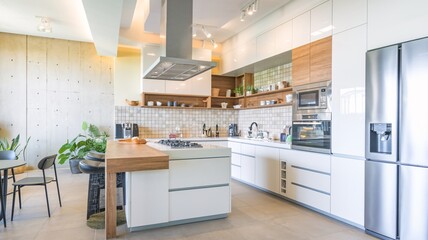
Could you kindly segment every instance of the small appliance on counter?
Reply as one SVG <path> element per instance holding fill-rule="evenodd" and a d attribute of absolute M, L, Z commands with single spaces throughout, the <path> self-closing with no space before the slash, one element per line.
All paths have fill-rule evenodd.
<path fill-rule="evenodd" d="M 139 129 L 137 124 L 133 123 L 120 123 L 115 125 L 115 139 L 120 139 L 127 138 L 138 137 L 139 135 Z"/>
<path fill-rule="evenodd" d="M 233 123 L 229 125 L 228 132 L 229 137 L 234 137 L 239 136 L 238 128 L 237 124 Z"/>

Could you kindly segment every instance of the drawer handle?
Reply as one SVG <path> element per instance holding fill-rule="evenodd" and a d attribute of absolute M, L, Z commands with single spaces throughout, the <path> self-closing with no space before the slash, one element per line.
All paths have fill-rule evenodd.
<path fill-rule="evenodd" d="M 213 188 L 220 187 L 229 186 L 229 184 L 217 184 L 215 185 L 200 186 L 194 187 L 181 188 L 169 189 L 169 192 L 181 191 L 192 190 L 198 189 Z"/>
<path fill-rule="evenodd" d="M 292 165 L 291 166 L 291 167 L 302 170 L 313 172 L 326 175 L 330 176 L 330 173 L 325 172 L 311 169 L 298 166 Z"/>
<path fill-rule="evenodd" d="M 300 184 L 293 182 L 291 182 L 291 184 L 296 186 L 304 188 L 309 190 L 316 191 L 316 192 L 324 194 L 330 196 L 330 193 L 320 190 L 313 188 Z"/>

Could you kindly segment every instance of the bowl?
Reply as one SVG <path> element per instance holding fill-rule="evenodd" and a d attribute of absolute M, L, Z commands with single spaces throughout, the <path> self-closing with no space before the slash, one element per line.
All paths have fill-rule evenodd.
<path fill-rule="evenodd" d="M 125 99 L 125 100 L 129 106 L 138 106 L 139 105 L 139 101 L 137 101 Z"/>
<path fill-rule="evenodd" d="M 233 105 L 233 108 L 236 109 L 240 109 L 241 107 L 241 105 L 239 104 L 237 105 Z"/>

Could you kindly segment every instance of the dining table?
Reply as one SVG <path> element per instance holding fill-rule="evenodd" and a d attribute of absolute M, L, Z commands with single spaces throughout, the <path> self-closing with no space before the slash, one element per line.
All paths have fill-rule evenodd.
<path fill-rule="evenodd" d="M 0 221 L 3 220 L 3 224 L 5 228 L 6 226 L 6 210 L 8 182 L 8 170 L 11 169 L 18 167 L 23 166 L 27 164 L 24 160 L 6 160 L 0 159 L 0 179 L 2 179 L 0 186 L 1 202 L 0 201 L 1 206 L 0 213 Z"/>

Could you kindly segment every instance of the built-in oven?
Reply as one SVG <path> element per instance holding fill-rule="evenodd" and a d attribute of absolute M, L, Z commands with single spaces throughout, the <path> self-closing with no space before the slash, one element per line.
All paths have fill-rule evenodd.
<path fill-rule="evenodd" d="M 324 153 L 331 153 L 331 102 L 331 81 L 325 81 L 327 82 L 322 82 L 299 86 L 294 88 L 295 90 L 293 108 L 292 137 L 292 143 L 291 148 L 296 149 Z"/>
<path fill-rule="evenodd" d="M 293 120 L 292 125 L 292 149 L 304 150 L 309 151 L 324 153 L 331 153 L 331 113 L 314 113 L 310 114 L 300 114 Z"/>

